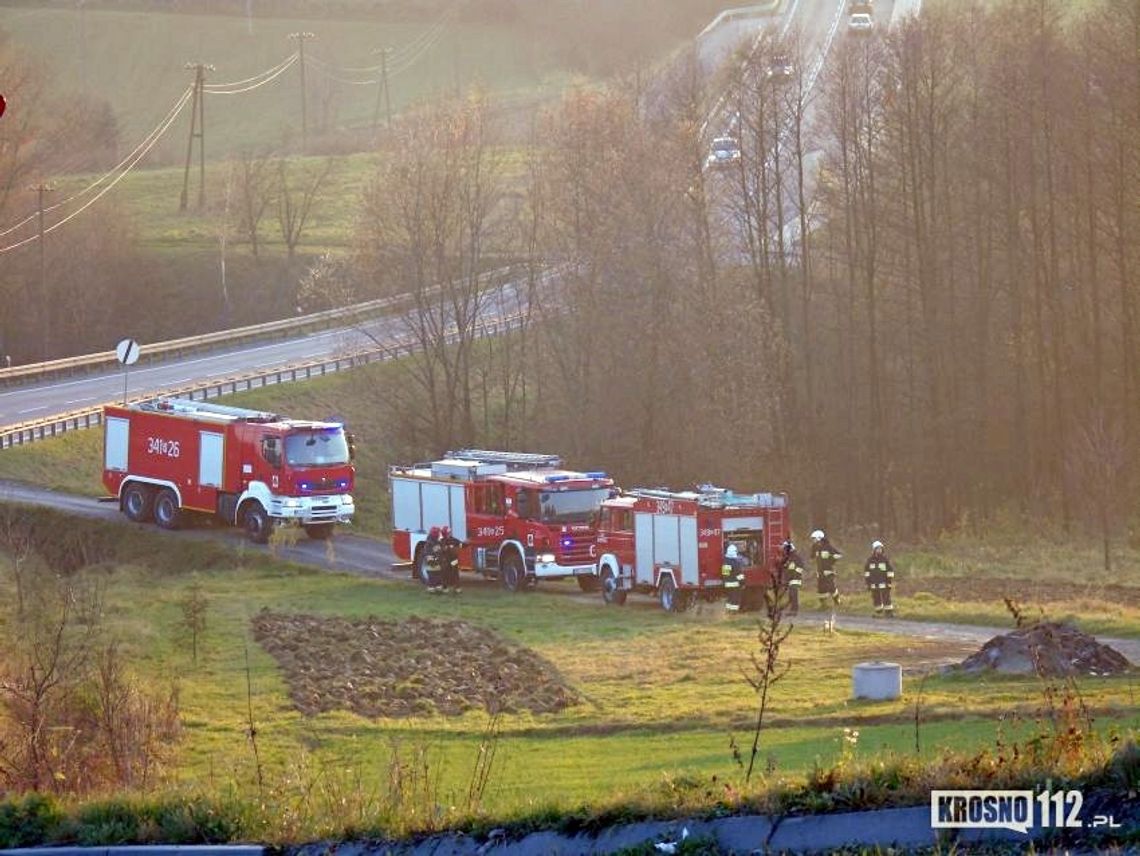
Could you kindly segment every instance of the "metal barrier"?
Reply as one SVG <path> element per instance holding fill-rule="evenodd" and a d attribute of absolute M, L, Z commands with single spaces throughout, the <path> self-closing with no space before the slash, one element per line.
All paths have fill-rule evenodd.
<path fill-rule="evenodd" d="M 403 295 L 375 300 L 348 307 L 328 310 L 303 316 L 150 344 L 143 347 L 142 357 L 148 362 L 227 344 L 235 344 L 329 327 L 344 321 L 399 306 L 410 298 Z M 95 371 L 113 368 L 117 363 L 115 350 L 5 368 L 0 368 L 0 386 L 12 386 L 53 375 Z"/>
<path fill-rule="evenodd" d="M 413 355 L 418 348 L 418 343 L 402 341 L 378 348 L 363 349 L 330 359 L 288 366 L 278 369 L 205 382 L 184 387 L 162 389 L 128 399 L 133 402 L 162 396 L 183 397 L 193 400 L 204 400 L 278 384 L 307 380 L 369 364 Z M 88 408 L 33 421 L 0 428 L 0 450 L 58 436 L 68 432 L 102 425 L 103 406 L 120 403 L 120 398 Z M 516 314 L 477 324 L 475 338 L 497 335 L 517 329 L 524 323 L 524 315 Z M 445 336 L 449 344 L 457 338 L 453 330 Z"/>
<path fill-rule="evenodd" d="M 334 327 L 337 323 L 359 319 L 383 311 L 401 308 L 415 300 L 411 293 L 383 298 L 286 319 L 144 345 L 140 356 L 145 363 L 219 346 L 234 344 Z M 17 385 L 57 374 L 86 373 L 114 368 L 117 364 L 116 351 L 107 351 L 0 369 L 0 387 Z M 489 286 L 500 284 L 513 270 L 503 266 L 481 274 Z M 434 286 L 425 290 L 424 294 L 433 294 L 441 286 Z"/>

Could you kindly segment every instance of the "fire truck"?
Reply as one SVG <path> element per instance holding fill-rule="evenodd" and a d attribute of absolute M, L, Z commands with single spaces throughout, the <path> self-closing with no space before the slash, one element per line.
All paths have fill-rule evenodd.
<path fill-rule="evenodd" d="M 787 496 L 776 493 L 739 494 L 706 485 L 698 490 L 681 492 L 653 489 L 632 490 L 603 502 L 597 536 L 598 574 L 603 597 L 607 603 L 622 605 L 631 590 L 657 596 L 666 612 L 685 610 L 696 598 L 713 599 L 725 593 L 722 569 L 729 544 L 735 544 L 744 576 L 743 608 L 758 608 L 762 602 L 762 587 L 769 583 L 782 556 L 781 545 L 791 532 Z"/>
<path fill-rule="evenodd" d="M 390 467 L 390 480 L 393 515 L 393 550 L 400 560 L 411 563 L 413 576 L 427 582 L 423 544 L 433 526 L 447 526 L 461 543 L 460 568 L 500 580 L 502 586 L 511 592 L 532 587 L 541 579 L 576 578 L 583 591 L 596 590 L 595 533 L 598 509 L 614 489 L 612 480 L 604 473 L 564 470 L 560 456 L 470 449 L 448 452 L 443 459 L 414 465 Z"/>
<path fill-rule="evenodd" d="M 252 542 L 266 543 L 275 524 L 300 524 L 312 539 L 328 539 L 337 522 L 349 522 L 354 514 L 352 444 L 341 423 L 292 420 L 272 413 L 173 398 L 163 398 L 122 406 L 104 408 L 105 435 L 103 483 L 130 521 L 153 521 L 163 529 L 178 529 L 188 511 L 214 515 L 228 524 L 243 526 Z"/>

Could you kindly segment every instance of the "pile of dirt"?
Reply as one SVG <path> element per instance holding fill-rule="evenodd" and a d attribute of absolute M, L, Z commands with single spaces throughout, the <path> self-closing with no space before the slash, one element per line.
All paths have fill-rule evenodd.
<path fill-rule="evenodd" d="M 1056 677 L 1080 674 L 1099 675 L 1114 675 L 1126 673 L 1132 666 L 1126 658 L 1114 649 L 1098 642 L 1092 637 L 1069 625 L 1051 622 L 1039 622 L 989 640 L 980 650 L 963 661 L 958 668 L 970 672 L 990 669 L 1009 674 L 1037 674 L 1044 677 Z"/>
<path fill-rule="evenodd" d="M 534 652 L 509 643 L 487 629 L 459 621 L 412 618 L 398 622 L 371 618 L 356 620 L 301 614 L 281 614 L 264 610 L 252 620 L 255 639 L 274 657 L 285 675 L 294 705 L 306 715 L 337 709 L 348 710 L 367 717 L 405 717 L 437 714 L 457 715 L 474 708 L 507 712 L 554 712 L 578 703 L 578 696 L 561 682 L 552 666 Z"/>

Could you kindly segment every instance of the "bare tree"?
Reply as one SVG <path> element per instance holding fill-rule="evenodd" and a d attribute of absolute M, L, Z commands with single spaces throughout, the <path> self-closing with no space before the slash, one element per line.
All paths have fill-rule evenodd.
<path fill-rule="evenodd" d="M 292 260 L 319 193 L 333 170 L 335 162 L 332 158 L 327 159 L 317 168 L 302 167 L 298 169 L 299 175 L 290 175 L 291 169 L 286 158 L 277 158 L 276 168 L 277 178 L 276 184 L 277 220 L 288 251 L 288 258 Z"/>
<path fill-rule="evenodd" d="M 397 132 L 399 141 L 392 158 L 385 160 L 364 194 L 361 222 L 357 235 L 357 275 L 380 294 L 410 294 L 414 310 L 405 315 L 406 334 L 416 349 L 408 369 L 412 396 L 406 400 L 409 415 L 436 449 L 473 440 L 476 433 L 473 365 L 475 344 L 489 293 L 486 271 L 499 234 L 495 213 L 502 194 L 502 153 L 491 145 L 488 105 L 482 96 L 473 95 L 465 99 L 436 104 L 408 118 Z"/>
<path fill-rule="evenodd" d="M 237 160 L 236 169 L 237 204 L 238 228 L 248 240 L 253 256 L 259 256 L 260 237 L 259 230 L 261 221 L 274 196 L 272 160 L 269 154 L 257 154 L 250 151 L 243 151 Z"/>

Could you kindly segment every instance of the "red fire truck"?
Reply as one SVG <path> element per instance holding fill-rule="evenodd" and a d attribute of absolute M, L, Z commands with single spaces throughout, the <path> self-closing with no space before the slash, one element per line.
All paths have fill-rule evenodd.
<path fill-rule="evenodd" d="M 337 522 L 349 522 L 354 511 L 351 443 L 340 423 L 291 420 L 271 413 L 188 400 L 162 398 L 124 406 L 105 407 L 104 485 L 119 501 L 121 510 L 132 522 L 155 521 L 161 528 L 177 529 L 186 511 L 213 514 L 226 523 L 243 526 L 253 542 L 266 543 L 275 524 L 299 523 L 313 539 L 329 538 Z"/>
<path fill-rule="evenodd" d="M 598 571 L 603 597 L 607 603 L 624 604 L 628 592 L 637 591 L 658 596 L 665 611 L 685 610 L 696 597 L 711 599 L 724 594 L 723 564 L 729 544 L 735 545 L 744 575 L 743 608 L 758 608 L 761 588 L 768 583 L 782 555 L 781 546 L 790 533 L 788 501 L 785 494 L 762 493 L 742 495 L 718 488 L 704 487 L 697 491 L 637 490 L 603 501 L 597 538 Z"/>
<path fill-rule="evenodd" d="M 515 591 L 532 586 L 540 579 L 575 577 L 583 591 L 596 589 L 595 532 L 597 510 L 613 489 L 613 482 L 604 472 L 580 472 L 563 469 L 559 456 L 469 449 L 450 452 L 441 460 L 409 466 L 392 466 L 390 473 L 393 519 L 393 549 L 399 560 L 412 562 L 413 575 L 427 583 L 423 545 L 432 526 L 449 526 L 453 535 L 464 544 L 460 552 L 460 568 L 498 578 L 505 589 Z"/>

